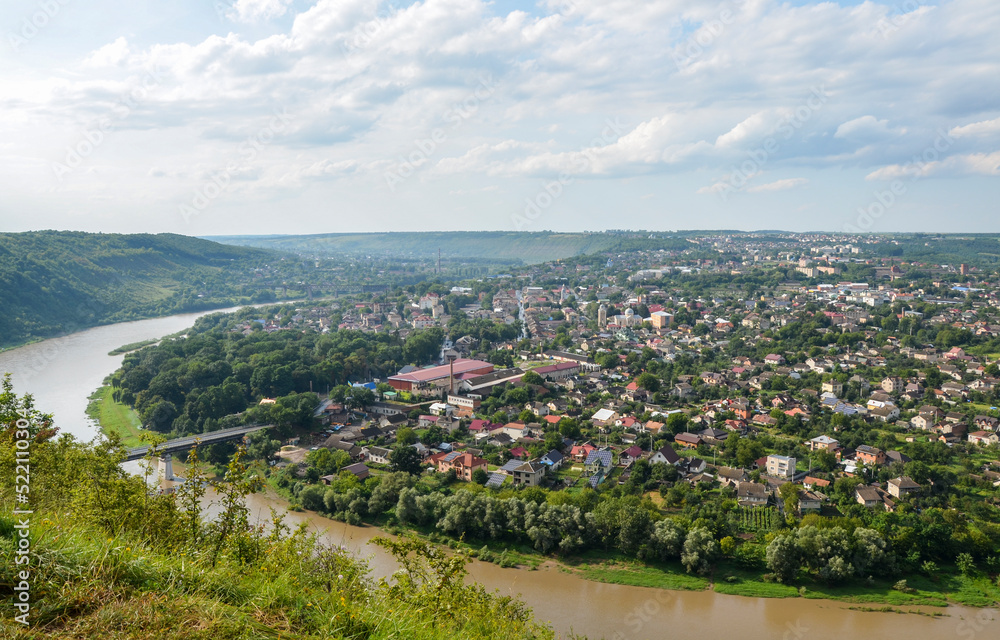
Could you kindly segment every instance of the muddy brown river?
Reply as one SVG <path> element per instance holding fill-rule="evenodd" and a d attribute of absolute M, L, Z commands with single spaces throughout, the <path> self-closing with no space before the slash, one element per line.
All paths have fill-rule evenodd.
<path fill-rule="evenodd" d="M 531 607 L 539 621 L 546 622 L 563 636 L 573 632 L 595 639 L 635 640 L 668 638 L 682 640 L 855 640 L 859 639 L 940 640 L 1000 640 L 1000 613 L 995 609 L 977 609 L 955 606 L 922 610 L 945 614 L 941 617 L 850 610 L 848 604 L 824 600 L 747 598 L 710 592 L 669 591 L 592 582 L 566 573 L 551 564 L 535 571 L 501 568 L 493 564 L 475 561 L 469 565 L 471 579 L 504 594 L 517 595 Z M 16 391 L 33 393 L 40 408 L 53 413 L 62 430 L 86 441 L 99 434 L 84 412 L 89 394 L 120 365 L 122 356 L 112 357 L 106 353 L 124 344 L 159 337 L 188 328 L 201 313 L 125 323 L 97 328 L 0 353 L 0 373 L 13 372 Z M 351 526 L 308 513 L 287 512 L 288 523 L 306 522 L 325 542 L 339 544 L 367 557 L 374 576 L 388 576 L 396 570 L 395 560 L 368 541 L 380 533 L 376 528 Z M 284 513 L 285 503 L 275 495 L 260 494 L 249 497 L 250 509 L 266 522 L 270 506 Z"/>

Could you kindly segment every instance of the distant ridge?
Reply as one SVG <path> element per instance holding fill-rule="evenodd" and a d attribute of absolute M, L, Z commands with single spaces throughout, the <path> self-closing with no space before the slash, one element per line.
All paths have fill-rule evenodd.
<path fill-rule="evenodd" d="M 295 253 L 331 257 L 355 254 L 413 257 L 435 257 L 439 249 L 444 257 L 486 259 L 501 261 L 519 261 L 526 264 L 532 264 L 613 250 L 638 243 L 645 247 L 662 246 L 667 249 L 677 243 L 671 240 L 672 233 L 640 231 L 630 232 L 586 232 L 566 233 L 552 232 L 463 231 L 453 232 L 334 233 L 306 235 L 228 236 L 204 236 L 209 240 L 231 245 L 263 248 Z M 650 233 L 657 238 L 649 239 Z"/>

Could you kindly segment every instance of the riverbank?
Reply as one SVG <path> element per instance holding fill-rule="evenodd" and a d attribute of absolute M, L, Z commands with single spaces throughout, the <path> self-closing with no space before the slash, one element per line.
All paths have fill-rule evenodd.
<path fill-rule="evenodd" d="M 430 527 L 419 527 L 400 523 L 391 517 L 369 518 L 363 523 L 395 535 L 412 533 L 427 541 L 456 550 L 464 550 L 474 559 L 531 572 L 546 564 L 560 571 L 592 582 L 675 591 L 706 591 L 749 598 L 831 600 L 870 609 L 872 605 L 891 608 L 893 612 L 937 615 L 932 611 L 894 609 L 900 607 L 923 607 L 942 608 L 952 605 L 991 607 L 1000 603 L 1000 587 L 992 583 L 988 576 L 967 576 L 958 571 L 956 567 L 944 567 L 932 576 L 915 574 L 885 579 L 871 579 L 834 586 L 806 577 L 791 584 L 784 584 L 768 580 L 764 571 L 745 568 L 729 557 L 716 562 L 710 575 L 702 576 L 687 573 L 680 562 L 644 562 L 615 551 L 592 550 L 578 555 L 559 557 L 544 555 L 527 545 L 472 539 L 454 539 Z M 290 510 L 302 510 L 288 489 L 279 487 L 272 476 L 267 484 Z M 333 522 L 340 522 L 325 514 L 316 514 Z"/>
<path fill-rule="evenodd" d="M 141 420 L 132 408 L 115 400 L 113 396 L 113 388 L 106 384 L 96 390 L 89 398 L 86 414 L 95 421 L 101 432 L 107 435 L 116 433 L 127 447 L 136 447 L 149 443 L 149 437 L 153 432 L 142 429 Z"/>
<path fill-rule="evenodd" d="M 107 354 L 110 356 L 122 355 L 142 348 L 148 346 L 160 343 L 160 339 L 148 339 L 123 345 L 112 350 Z"/>

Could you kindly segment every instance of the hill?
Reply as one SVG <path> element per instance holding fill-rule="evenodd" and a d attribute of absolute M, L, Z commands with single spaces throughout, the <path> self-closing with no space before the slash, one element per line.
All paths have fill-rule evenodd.
<path fill-rule="evenodd" d="M 230 246 L 175 234 L 139 235 L 97 234 L 77 232 L 40 231 L 36 232 L 0 234 L 0 296 L 3 312 L 0 316 L 0 348 L 102 324 L 273 299 L 273 293 L 253 282 L 254 271 L 277 259 L 278 255 L 264 250 Z"/>
<path fill-rule="evenodd" d="M 350 255 L 380 255 L 398 257 L 436 259 L 439 248 L 443 258 L 477 259 L 484 262 L 533 264 L 606 251 L 641 248 L 686 248 L 684 241 L 658 234 L 656 239 L 643 232 L 611 233 L 580 233 L 487 231 L 483 232 L 409 232 L 250 236 L 211 236 L 207 238 L 225 244 L 273 249 L 322 257 Z"/>

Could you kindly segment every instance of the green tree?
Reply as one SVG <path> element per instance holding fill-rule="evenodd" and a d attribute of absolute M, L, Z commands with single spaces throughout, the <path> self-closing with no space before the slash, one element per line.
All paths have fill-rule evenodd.
<path fill-rule="evenodd" d="M 399 445 L 395 448 L 390 456 L 390 468 L 396 472 L 405 472 L 414 475 L 420 475 L 423 470 L 421 457 L 414 447 L 410 446 Z"/>
<path fill-rule="evenodd" d="M 644 372 L 637 377 L 635 381 L 638 386 L 652 393 L 655 393 L 659 391 L 661 387 L 661 382 L 659 378 L 650 372 Z"/>
<path fill-rule="evenodd" d="M 525 384 L 535 385 L 540 386 L 544 386 L 544 380 L 537 372 L 530 370 L 523 375 L 522 380 Z"/>
<path fill-rule="evenodd" d="M 695 527 L 688 534 L 684 542 L 681 555 L 681 562 L 689 573 L 694 572 L 703 575 L 708 573 L 719 552 L 719 547 L 712 534 L 706 527 Z"/>
<path fill-rule="evenodd" d="M 397 430 L 396 437 L 397 444 L 403 446 L 407 446 L 415 444 L 418 440 L 416 433 L 411 427 L 402 427 Z"/>
<path fill-rule="evenodd" d="M 799 571 L 801 555 L 799 547 L 793 535 L 777 535 L 767 547 L 766 552 L 766 561 L 767 567 L 782 583 L 788 583 L 792 581 Z"/>
<path fill-rule="evenodd" d="M 787 482 L 779 487 L 778 492 L 783 502 L 784 509 L 786 514 L 793 515 L 797 513 L 799 504 L 799 486 L 790 482 Z"/>
<path fill-rule="evenodd" d="M 477 484 L 481 485 L 485 485 L 488 479 L 489 475 L 486 470 L 481 468 L 477 468 L 472 475 L 472 481 Z"/>
<path fill-rule="evenodd" d="M 263 429 L 252 433 L 247 436 L 248 443 L 246 448 L 248 460 L 257 460 L 268 461 L 280 450 L 281 444 L 279 440 L 271 439 L 267 429 Z"/>

